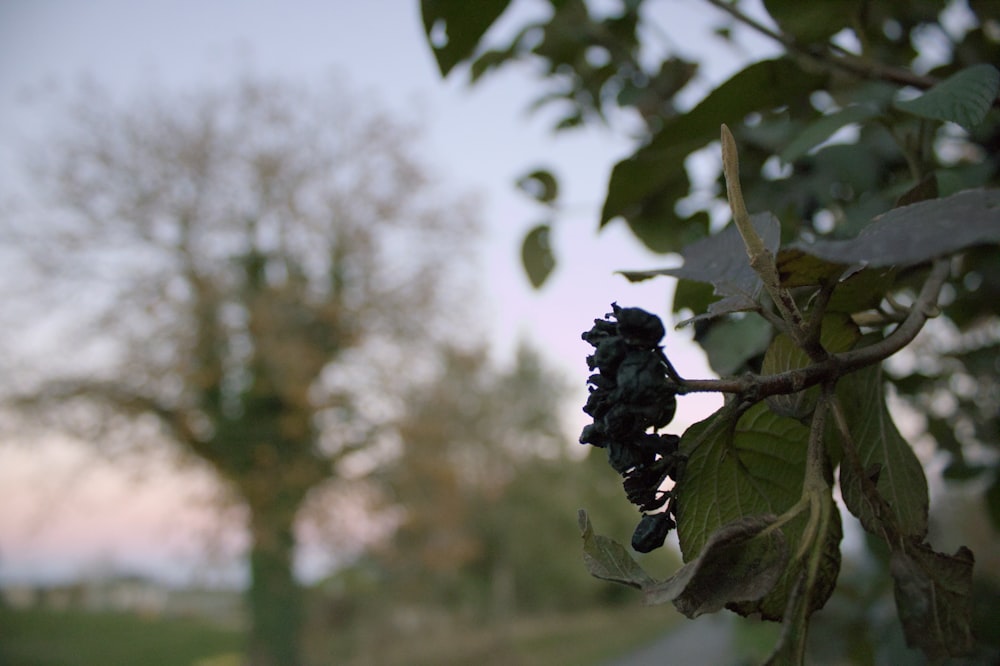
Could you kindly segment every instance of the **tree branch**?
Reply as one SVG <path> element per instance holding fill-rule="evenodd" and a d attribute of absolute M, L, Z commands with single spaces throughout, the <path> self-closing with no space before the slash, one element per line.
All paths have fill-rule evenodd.
<path fill-rule="evenodd" d="M 36 407 L 46 403 L 62 403 L 79 398 L 87 398 L 105 403 L 126 415 L 152 414 L 157 417 L 176 439 L 198 451 L 203 440 L 191 425 L 186 412 L 170 407 L 153 397 L 142 394 L 117 382 L 92 380 L 67 380 L 51 383 L 31 396 L 21 396 L 13 399 L 12 403 L 20 407 Z"/>
<path fill-rule="evenodd" d="M 909 70 L 862 58 L 837 45 L 828 43 L 823 45 L 823 49 L 802 47 L 791 37 L 784 33 L 773 30 L 745 14 L 736 5 L 723 0 L 708 0 L 709 4 L 729 14 L 739 22 L 779 43 L 791 53 L 828 70 L 836 69 L 864 79 L 884 81 L 901 85 L 911 86 L 924 90 L 928 89 L 939 82 L 937 78 L 916 74 Z"/>
<path fill-rule="evenodd" d="M 749 374 L 740 377 L 714 380 L 690 380 L 679 378 L 677 390 L 679 394 L 709 391 L 740 394 L 747 401 L 755 402 L 772 395 L 795 393 L 809 387 L 839 378 L 849 373 L 885 360 L 908 345 L 920 331 L 928 319 L 938 314 L 937 299 L 950 271 L 950 263 L 947 257 L 935 261 L 932 269 L 908 315 L 887 337 L 869 346 L 829 355 L 826 359 L 803 368 L 765 376 Z"/>

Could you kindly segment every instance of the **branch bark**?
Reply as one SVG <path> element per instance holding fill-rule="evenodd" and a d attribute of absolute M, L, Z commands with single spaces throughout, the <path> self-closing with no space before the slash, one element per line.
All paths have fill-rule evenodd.
<path fill-rule="evenodd" d="M 934 77 L 916 74 L 910 70 L 868 60 L 854 54 L 836 45 L 827 43 L 817 48 L 808 48 L 799 44 L 789 35 L 771 29 L 742 12 L 736 5 L 722 0 L 707 0 L 710 4 L 732 16 L 736 20 L 763 35 L 779 43 L 795 56 L 805 59 L 827 70 L 839 70 L 864 79 L 884 81 L 901 85 L 910 86 L 926 90 L 940 81 Z"/>
<path fill-rule="evenodd" d="M 915 338 L 928 319 L 938 314 L 937 299 L 950 271 L 950 262 L 946 257 L 935 261 L 932 269 L 909 313 L 903 321 L 884 339 L 869 346 L 829 355 L 826 359 L 804 368 L 763 376 L 750 374 L 735 378 L 712 380 L 693 380 L 678 378 L 678 394 L 709 391 L 740 394 L 745 401 L 756 402 L 772 395 L 795 393 L 809 387 L 828 381 L 832 381 L 849 373 L 885 360 L 908 345 Z"/>

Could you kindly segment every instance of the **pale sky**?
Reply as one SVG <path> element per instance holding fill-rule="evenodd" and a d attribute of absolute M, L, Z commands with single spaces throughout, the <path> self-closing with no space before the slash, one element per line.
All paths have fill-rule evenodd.
<path fill-rule="evenodd" d="M 11 181 L 27 142 L 45 136 L 31 102 L 49 90 L 69 90 L 86 76 L 126 98 L 131 94 L 222 81 L 247 70 L 317 84 L 332 73 L 344 74 L 351 87 L 426 129 L 420 142 L 432 167 L 455 193 L 478 192 L 488 233 L 482 275 L 497 355 L 504 357 L 519 336 L 528 338 L 577 384 L 582 406 L 588 348 L 578 337 L 613 301 L 667 315 L 672 284 L 665 280 L 631 285 L 613 271 L 662 267 L 677 260 L 648 254 L 619 222 L 595 233 L 610 167 L 635 147 L 626 136 L 601 129 L 552 136 L 550 115 L 528 115 L 526 109 L 539 89 L 523 70 L 503 73 L 472 89 L 465 85 L 463 71 L 442 82 L 423 38 L 418 0 L 325 1 L 149 0 L 1 0 L 0 5 L 0 181 Z M 211 481 L 204 472 L 147 466 L 139 482 L 68 442 L 51 442 L 0 449 L 0 581 L 62 579 L 112 564 L 186 581 L 206 560 L 206 546 L 218 546 L 224 555 L 239 552 L 241 535 L 221 529 L 211 509 Z M 557 217 L 552 239 L 560 265 L 541 292 L 532 292 L 520 266 L 519 243 L 526 229 L 547 217 L 545 211 L 513 189 L 515 178 L 538 166 L 551 167 L 560 178 L 566 212 Z M 655 5 L 664 41 L 683 52 L 714 54 L 701 76 L 701 91 L 739 69 L 748 54 L 731 50 L 709 32 L 721 14 L 696 0 L 663 0 Z M 669 332 L 667 343 L 672 361 L 685 376 L 709 376 L 702 355 L 687 341 L 689 332 Z M 717 401 L 682 397 L 675 430 L 709 414 Z M 316 551 L 298 564 L 304 577 L 319 575 L 328 561 Z M 513 3 L 518 12 L 536 11 L 539 3 L 523 0 Z M 567 419 L 574 430 L 586 420 L 576 407 Z M 752 38 L 747 48 L 760 55 L 769 46 Z"/>

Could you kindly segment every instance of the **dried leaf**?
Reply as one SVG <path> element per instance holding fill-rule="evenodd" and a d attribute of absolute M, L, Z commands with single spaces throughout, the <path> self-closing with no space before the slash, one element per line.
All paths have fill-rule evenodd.
<path fill-rule="evenodd" d="M 931 661 L 966 654 L 973 648 L 971 629 L 972 603 L 972 574 L 974 559 L 971 551 L 963 547 L 951 556 L 935 552 L 925 544 L 911 539 L 901 548 L 895 548 L 890 557 L 890 571 L 894 579 L 896 604 L 908 645 L 922 649 Z"/>
<path fill-rule="evenodd" d="M 697 558 L 684 566 L 672 577 L 647 589 L 645 597 L 647 604 L 660 604 L 672 601 L 679 611 L 690 618 L 720 610 L 730 603 L 759 600 L 770 592 L 783 574 L 789 558 L 789 552 L 784 535 L 780 528 L 760 534 L 777 519 L 773 514 L 742 518 L 722 526 L 711 535 Z"/>

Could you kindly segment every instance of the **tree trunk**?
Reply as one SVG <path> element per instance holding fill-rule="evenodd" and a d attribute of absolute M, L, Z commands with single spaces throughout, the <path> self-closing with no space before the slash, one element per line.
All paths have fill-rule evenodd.
<path fill-rule="evenodd" d="M 293 564 L 295 541 L 293 530 L 295 511 L 287 507 L 263 506 L 250 504 L 252 541 L 250 559 L 251 582 L 248 592 L 248 607 L 250 618 L 247 653 L 247 663 L 251 666 L 298 666 L 302 663 L 300 634 L 303 626 L 304 608 L 302 592 L 294 577 Z"/>

